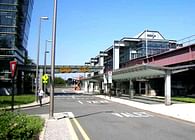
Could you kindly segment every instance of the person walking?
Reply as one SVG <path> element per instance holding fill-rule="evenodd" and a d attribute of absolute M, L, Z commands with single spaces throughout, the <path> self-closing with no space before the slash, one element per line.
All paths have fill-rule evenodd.
<path fill-rule="evenodd" d="M 39 97 L 40 106 L 42 106 L 42 100 L 44 92 L 42 89 L 39 89 L 38 95 Z"/>

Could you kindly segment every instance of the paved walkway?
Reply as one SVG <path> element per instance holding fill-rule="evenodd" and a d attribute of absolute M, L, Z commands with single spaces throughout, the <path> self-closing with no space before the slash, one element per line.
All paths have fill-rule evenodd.
<path fill-rule="evenodd" d="M 115 97 L 110 97 L 103 95 L 95 95 L 98 97 L 113 101 L 119 103 L 134 107 L 145 110 L 160 114 L 179 119 L 195 123 L 195 104 L 193 103 L 185 103 L 173 104 L 169 106 L 164 105 L 164 103 L 154 104 L 147 104 L 139 102 L 128 100 L 130 99 L 123 99 Z M 42 115 L 41 115 L 45 120 L 46 121 L 44 129 L 40 135 L 40 140 L 76 140 L 78 139 L 73 128 L 71 123 L 68 117 L 63 112 L 61 113 L 54 113 L 54 118 L 52 119 L 48 119 L 49 115 L 48 114 Z M 35 106 L 39 106 L 39 103 L 35 102 L 27 105 L 15 106 L 15 108 L 25 108 Z M 45 104 L 49 103 L 49 97 L 47 97 L 43 99 L 43 104 Z"/>
<path fill-rule="evenodd" d="M 78 140 L 78 138 L 74 130 L 69 118 L 68 118 L 67 114 L 63 113 L 54 113 L 54 118 L 50 119 L 48 117 L 49 115 L 47 114 L 43 115 L 39 115 L 44 118 L 46 122 L 45 125 L 45 126 L 41 134 L 40 135 L 40 140 Z"/>

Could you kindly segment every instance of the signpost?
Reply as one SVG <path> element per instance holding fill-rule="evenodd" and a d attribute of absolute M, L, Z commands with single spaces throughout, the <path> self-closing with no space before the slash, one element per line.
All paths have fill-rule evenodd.
<path fill-rule="evenodd" d="M 10 61 L 10 70 L 12 74 L 11 73 L 12 79 L 12 96 L 11 109 L 13 112 L 14 108 L 14 80 L 16 72 L 17 62 L 18 61 Z"/>
<path fill-rule="evenodd" d="M 64 68 L 60 68 L 60 73 L 71 73 L 72 69 L 69 67 L 62 67 Z"/>

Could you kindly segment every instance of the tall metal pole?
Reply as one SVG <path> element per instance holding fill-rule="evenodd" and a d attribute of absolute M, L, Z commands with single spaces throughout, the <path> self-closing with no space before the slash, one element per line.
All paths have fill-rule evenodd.
<path fill-rule="evenodd" d="M 47 48 L 47 44 L 48 40 L 45 41 L 45 46 L 44 59 L 44 74 L 46 74 L 46 60 Z"/>
<path fill-rule="evenodd" d="M 45 45 L 44 58 L 44 70 L 43 74 L 46 74 L 46 56 L 47 44 L 47 40 L 45 41 Z"/>
<path fill-rule="evenodd" d="M 46 61 L 47 47 L 47 39 L 45 42 L 45 46 L 44 59 L 44 74 L 46 74 Z M 44 91 L 46 94 L 46 86 L 48 85 L 44 84 Z"/>
<path fill-rule="evenodd" d="M 56 40 L 56 29 L 57 13 L 57 0 L 54 0 L 53 18 L 52 33 L 52 44 L 51 59 L 51 77 L 50 92 L 50 100 L 49 115 L 49 119 L 52 119 L 54 115 L 54 82 L 55 70 L 54 72 L 55 68 L 55 56 Z"/>
<path fill-rule="evenodd" d="M 49 53 L 49 51 L 47 51 L 47 43 L 52 41 L 50 40 L 46 40 L 45 43 L 45 47 L 44 60 L 44 74 L 47 74 L 46 64 L 47 60 L 47 53 Z M 44 85 L 44 91 L 46 94 L 46 89 L 47 85 L 45 83 Z"/>
<path fill-rule="evenodd" d="M 40 17 L 39 26 L 38 37 L 38 41 L 37 54 L 37 58 L 36 73 L 36 82 L 35 97 L 36 101 L 38 101 L 37 95 L 38 89 L 38 84 L 39 72 L 38 74 L 39 66 L 39 59 L 40 45 L 41 30 L 41 21 L 44 20 L 48 20 L 48 17 Z"/>
<path fill-rule="evenodd" d="M 36 83 L 35 96 L 36 101 L 38 101 L 37 93 L 38 91 L 38 80 L 39 74 L 38 76 L 39 72 L 38 74 L 39 64 L 39 59 L 40 47 L 40 43 L 41 29 L 41 19 L 40 17 L 39 26 L 38 37 L 38 41 L 37 54 L 37 59 L 36 72 Z"/>

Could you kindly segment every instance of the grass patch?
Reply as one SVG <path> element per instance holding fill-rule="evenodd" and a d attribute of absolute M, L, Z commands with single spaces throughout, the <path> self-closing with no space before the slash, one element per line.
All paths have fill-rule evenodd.
<path fill-rule="evenodd" d="M 14 105 L 19 105 L 31 103 L 35 101 L 35 96 L 33 95 L 18 95 L 14 96 Z M 12 97 L 10 96 L 0 96 L 0 107 L 4 107 L 11 106 L 11 101 Z"/>
<path fill-rule="evenodd" d="M 172 97 L 173 102 L 174 101 L 177 101 L 189 103 L 195 103 L 195 98 L 185 97 Z"/>

